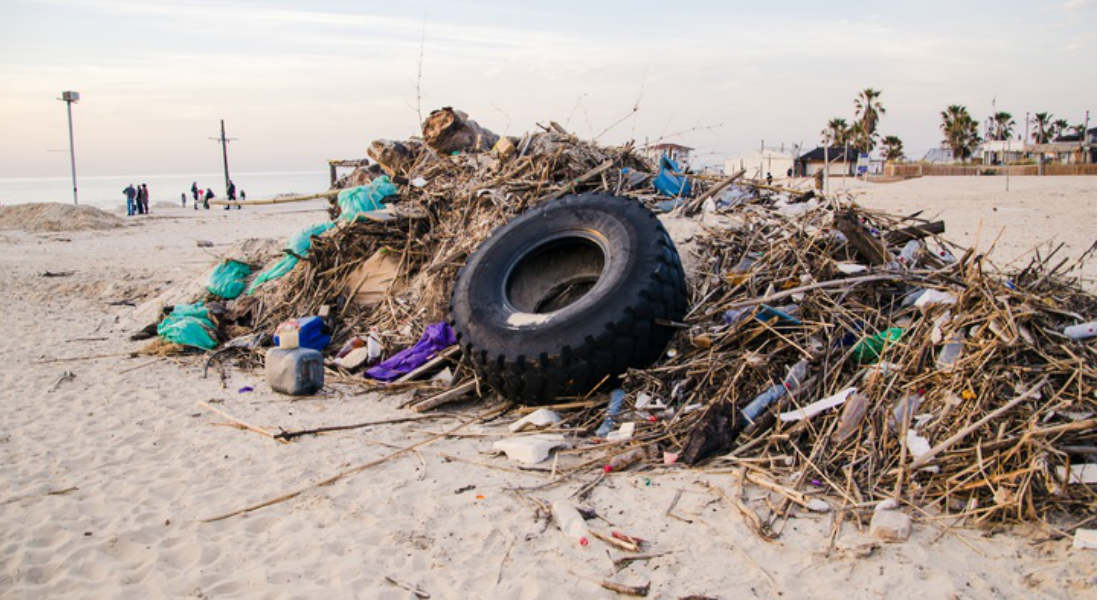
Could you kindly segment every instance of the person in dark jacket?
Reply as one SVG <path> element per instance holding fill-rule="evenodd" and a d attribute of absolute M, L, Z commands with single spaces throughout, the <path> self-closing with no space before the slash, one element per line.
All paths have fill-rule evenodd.
<path fill-rule="evenodd" d="M 231 204 L 236 201 L 236 187 L 234 183 L 230 180 L 228 184 L 227 191 L 227 197 L 228 201 L 225 207 L 225 210 L 230 210 Z"/>
<path fill-rule="evenodd" d="M 240 194 L 241 202 L 246 202 L 246 193 L 244 189 L 241 189 Z M 242 207 L 241 203 L 239 203 L 238 203 L 237 207 L 239 211 Z"/>
<path fill-rule="evenodd" d="M 135 212 L 135 199 L 137 192 L 131 182 L 123 191 L 126 197 L 126 204 L 127 216 L 133 216 Z"/>
<path fill-rule="evenodd" d="M 193 181 L 191 188 L 191 192 L 194 200 L 194 209 L 197 210 L 198 206 L 198 202 L 200 193 L 200 189 L 198 188 L 197 183 Z"/>
<path fill-rule="evenodd" d="M 209 201 L 215 197 L 215 196 L 211 188 L 207 188 L 204 198 L 204 209 L 210 209 Z"/>
<path fill-rule="evenodd" d="M 146 184 L 142 182 L 139 192 L 141 199 L 144 214 L 149 214 L 149 192 Z"/>

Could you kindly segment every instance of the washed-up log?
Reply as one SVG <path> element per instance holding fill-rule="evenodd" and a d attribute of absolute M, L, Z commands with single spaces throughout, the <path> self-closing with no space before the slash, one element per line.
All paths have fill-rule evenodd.
<path fill-rule="evenodd" d="M 406 175 L 420 152 L 420 144 L 412 139 L 404 142 L 380 139 L 372 142 L 367 151 L 368 156 L 376 161 L 383 170 L 391 176 Z"/>
<path fill-rule="evenodd" d="M 897 244 L 909 241 L 915 239 L 921 239 L 930 235 L 937 235 L 945 232 L 945 225 L 944 221 L 936 221 L 894 230 L 889 232 L 885 235 L 885 239 L 888 244 Z"/>
<path fill-rule="evenodd" d="M 465 112 L 447 106 L 432 112 L 422 125 L 422 131 L 425 142 L 435 151 L 442 154 L 449 154 L 456 151 L 465 152 L 488 151 L 497 143 L 499 136 L 468 117 Z"/>
<path fill-rule="evenodd" d="M 846 211 L 837 215 L 833 224 L 843 233 L 856 252 L 866 261 L 872 265 L 881 265 L 887 262 L 888 254 L 881 242 L 870 235 L 859 222 L 858 216 L 854 212 Z"/>

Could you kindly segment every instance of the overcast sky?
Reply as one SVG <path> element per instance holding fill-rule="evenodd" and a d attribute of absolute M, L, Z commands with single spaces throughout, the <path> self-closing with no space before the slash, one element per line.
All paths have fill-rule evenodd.
<path fill-rule="evenodd" d="M 560 0 L 530 9 L 512 1 L 383 2 L 333 1 L 296 2 L 107 0 L 3 1 L 0 17 L 0 176 L 64 176 L 68 170 L 67 149 L 64 104 L 54 99 L 66 88 L 82 93 L 74 112 L 78 169 L 86 175 L 216 172 L 222 160 L 215 141 L 219 117 L 227 120 L 232 168 L 243 171 L 324 169 L 326 159 L 361 157 L 372 138 L 406 138 L 418 132 L 417 104 L 423 113 L 444 105 L 456 106 L 498 133 L 520 134 L 552 118 L 582 136 L 598 136 L 607 143 L 663 138 L 697 147 L 703 161 L 715 163 L 765 143 L 813 145 L 829 117 L 852 118 L 854 96 L 865 86 L 881 90 L 885 111 L 878 132 L 901 136 L 908 155 L 918 157 L 940 142 L 939 113 L 947 104 L 964 104 L 979 121 L 990 114 L 992 100 L 1014 115 L 1022 132 L 1025 112 L 1047 111 L 1076 124 L 1089 109 L 1096 124 L 1097 18 L 1095 1 L 922 2 L 916 7 L 880 2 L 681 2 L 643 3 Z M 422 34 L 424 39 L 420 99 L 416 89 Z"/>

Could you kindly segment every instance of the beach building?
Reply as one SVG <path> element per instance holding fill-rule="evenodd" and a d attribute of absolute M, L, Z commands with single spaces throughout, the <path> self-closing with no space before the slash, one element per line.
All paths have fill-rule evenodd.
<path fill-rule="evenodd" d="M 683 166 L 688 163 L 693 148 L 673 143 L 660 143 L 646 146 L 643 151 L 644 155 L 655 163 L 659 161 L 662 156 L 667 156 L 680 165 Z"/>
<path fill-rule="evenodd" d="M 732 175 L 743 168 L 747 177 L 754 178 L 763 178 L 770 172 L 775 178 L 788 177 L 788 171 L 793 171 L 797 155 L 791 148 L 756 150 L 726 159 L 723 166 L 723 172 L 727 175 Z"/>
<path fill-rule="evenodd" d="M 920 162 L 936 164 L 949 164 L 955 162 L 954 156 L 951 148 L 939 147 L 937 148 L 933 148 L 928 150 Z"/>
<path fill-rule="evenodd" d="M 828 176 L 850 176 L 855 174 L 859 160 L 859 151 L 850 147 L 837 146 L 828 148 Z M 824 147 L 818 147 L 798 157 L 794 166 L 796 176 L 813 176 L 826 169 L 826 152 Z"/>

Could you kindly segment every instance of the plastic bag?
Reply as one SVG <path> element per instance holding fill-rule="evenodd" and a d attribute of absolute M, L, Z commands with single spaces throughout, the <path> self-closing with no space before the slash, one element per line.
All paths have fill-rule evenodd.
<path fill-rule="evenodd" d="M 209 283 L 206 287 L 209 292 L 224 299 L 233 299 L 240 295 L 245 289 L 245 280 L 252 272 L 250 266 L 238 261 L 227 259 L 214 270 Z"/>
<path fill-rule="evenodd" d="M 900 328 L 894 327 L 885 330 L 872 336 L 864 337 L 856 346 L 853 350 L 852 356 L 856 361 L 861 363 L 872 362 L 878 359 L 883 352 L 890 346 L 899 341 L 904 336 L 904 330 Z"/>
<path fill-rule="evenodd" d="M 288 254 L 278 261 L 259 273 L 248 288 L 248 295 L 252 295 L 259 286 L 269 281 L 283 277 L 293 269 L 299 261 L 298 256 L 306 256 L 311 246 L 313 236 L 320 235 L 336 225 L 332 222 L 325 222 L 307 228 L 292 236 L 284 247 L 295 255 Z"/>
<path fill-rule="evenodd" d="M 196 347 L 208 350 L 216 347 L 218 342 L 214 333 L 214 325 L 209 319 L 206 309 L 201 302 L 190 305 L 177 305 L 170 314 L 157 325 L 157 334 L 167 341 L 182 345 Z"/>
<path fill-rule="evenodd" d="M 663 195 L 673 197 L 690 196 L 692 191 L 690 181 L 685 177 L 679 176 L 681 173 L 679 166 L 665 154 L 660 160 L 660 167 L 658 175 L 653 182 L 654 188 Z"/>
<path fill-rule="evenodd" d="M 374 179 L 370 184 L 343 190 L 338 194 L 337 203 L 341 210 L 340 219 L 346 221 L 354 221 L 360 213 L 375 211 L 383 208 L 382 199 L 397 194 L 397 189 L 386 174 Z"/>

